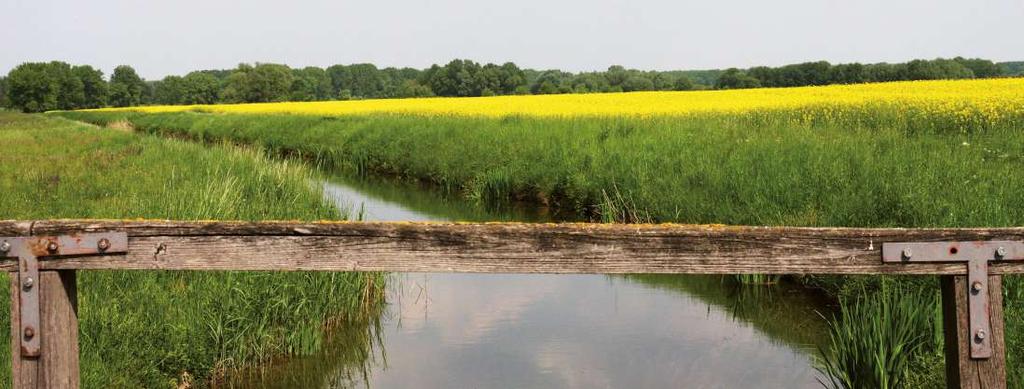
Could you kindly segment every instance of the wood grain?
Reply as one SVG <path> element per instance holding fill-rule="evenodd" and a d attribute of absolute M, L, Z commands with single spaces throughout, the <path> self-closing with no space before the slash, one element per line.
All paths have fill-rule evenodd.
<path fill-rule="evenodd" d="M 971 359 L 970 352 L 971 331 L 969 325 L 968 291 L 969 284 L 966 276 L 943 276 L 942 283 L 943 320 L 945 341 L 946 375 L 948 388 L 989 389 L 1006 387 L 1006 357 L 1005 352 L 1001 276 L 989 276 L 989 290 L 992 357 L 987 359 Z"/>
<path fill-rule="evenodd" d="M 881 242 L 972 240 L 1024 240 L 1024 228 L 922 229 L 808 228 L 677 225 L 474 223 L 372 223 L 350 222 L 308 223 L 282 222 L 205 222 L 58 220 L 33 222 L 31 231 L 35 236 L 81 232 L 126 231 L 129 237 L 129 252 L 125 255 L 94 256 L 41 260 L 41 269 L 311 270 L 340 271 L 546 273 L 833 274 L 965 274 L 965 263 L 881 263 Z M 1024 261 L 992 262 L 990 274 L 1024 273 Z M 14 230 L 26 222 L 0 222 L 0 231 Z M 14 260 L 0 262 L 2 269 L 15 270 Z"/>
<path fill-rule="evenodd" d="M 18 294 L 20 290 L 17 278 L 11 276 L 11 343 L 13 388 L 78 388 L 80 383 L 77 307 L 77 288 L 75 271 L 64 271 L 41 271 L 38 284 L 40 295 L 40 328 L 38 332 L 41 343 L 41 355 L 37 358 L 22 357 L 19 347 L 21 332 L 18 310 Z"/>

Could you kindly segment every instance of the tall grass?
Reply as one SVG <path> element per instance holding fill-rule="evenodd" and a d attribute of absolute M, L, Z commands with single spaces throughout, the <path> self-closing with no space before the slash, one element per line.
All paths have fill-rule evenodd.
<path fill-rule="evenodd" d="M 900 388 L 909 374 L 913 357 L 935 346 L 935 326 L 940 324 L 932 320 L 937 307 L 937 292 L 902 287 L 887 283 L 878 291 L 865 291 L 840 305 L 840 317 L 829 321 L 830 342 L 821 352 L 816 365 L 825 378 L 819 380 L 825 387 L 837 389 Z"/>
<path fill-rule="evenodd" d="M 383 277 L 378 274 L 331 273 L 175 272 L 79 271 L 79 308 L 82 382 L 84 387 L 172 387 L 184 380 L 202 386 L 234 370 L 260 365 L 281 356 L 310 354 L 323 346 L 326 326 L 341 325 L 364 330 L 348 347 L 370 348 L 370 332 L 383 304 Z M 58 118 L 0 112 L 0 167 L 0 219 L 91 218 L 144 218 L 249 220 L 272 219 L 337 219 L 347 216 L 324 201 L 320 188 L 311 185 L 312 172 L 300 164 L 270 160 L 263 151 L 226 146 L 211 147 L 85 125 Z M 8 288 L 0 288 L 0 311 L 8 310 Z M 0 369 L 1 382 L 9 383 L 9 369 Z M 11 353 L 0 353 L 7 364 Z M 4 329 L 9 316 L 2 315 Z"/>
<path fill-rule="evenodd" d="M 1019 111 L 1005 112 L 994 121 L 963 121 L 948 115 L 932 115 L 926 110 L 906 110 L 897 105 L 877 105 L 839 115 L 822 106 L 798 110 L 766 110 L 735 114 L 588 118 L 490 117 L 384 114 L 345 116 L 198 113 L 64 112 L 58 115 L 96 123 L 126 120 L 142 131 L 209 141 L 229 141 L 256 145 L 276 153 L 305 155 L 335 168 L 361 173 L 381 173 L 425 180 L 484 201 L 530 200 L 598 220 L 808 226 L 889 227 L 992 227 L 1024 225 L 1024 118 Z M 873 303 L 869 295 L 879 288 L 854 288 L 861 281 L 829 277 L 804 280 L 830 284 L 833 295 L 864 294 L 863 300 L 848 299 L 850 313 L 862 308 L 893 319 L 894 323 L 917 322 L 917 311 Z M 877 340 L 894 341 L 893 328 L 874 327 L 845 315 L 836 330 L 874 333 Z M 1021 383 L 1021 340 L 1008 335 L 1012 385 Z M 1021 312 L 1024 299 L 1010 294 L 1006 300 L 1007 312 Z M 912 350 L 897 355 L 910 363 L 930 355 Z M 1024 315 L 1007 315 L 1008 329 L 1024 324 Z M 858 378 L 863 370 L 851 370 L 849 377 Z M 854 364 L 837 364 L 836 368 L 859 368 Z M 878 361 L 884 372 L 892 362 Z"/>

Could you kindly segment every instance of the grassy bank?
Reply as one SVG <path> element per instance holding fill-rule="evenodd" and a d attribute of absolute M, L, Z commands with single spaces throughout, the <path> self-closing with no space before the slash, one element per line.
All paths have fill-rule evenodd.
<path fill-rule="evenodd" d="M 240 368 L 256 366 L 281 356 L 309 354 L 323 346 L 325 326 L 340 325 L 362 330 L 362 336 L 351 337 L 348 347 L 369 349 L 371 326 L 383 304 L 381 275 L 331 273 L 171 272 L 79 271 L 79 309 L 82 382 L 84 387 L 172 387 L 189 380 L 193 386 L 203 386 L 218 376 Z M 0 111 L 0 167 L 0 219 L 87 218 L 145 218 L 250 220 L 269 219 L 333 220 L 346 216 L 323 201 L 320 189 L 310 185 L 311 171 L 301 165 L 269 160 L 259 151 L 226 146 L 211 147 L 92 126 L 57 118 Z M 8 311 L 8 288 L 0 288 L 0 310 Z M 9 385 L 9 368 L 2 368 L 3 383 Z M 9 353 L 0 353 L 5 362 L 9 366 Z"/>
<path fill-rule="evenodd" d="M 383 173 L 429 181 L 483 201 L 529 200 L 605 220 L 810 226 L 953 227 L 1024 225 L 1024 121 L 1019 111 L 1000 111 L 990 116 L 965 114 L 965 120 L 880 105 L 855 117 L 852 112 L 830 119 L 827 109 L 668 116 L 592 117 L 475 116 L 387 114 L 332 116 L 281 114 L 223 114 L 188 112 L 143 113 L 121 112 L 64 112 L 62 116 L 101 124 L 123 121 L 142 131 L 211 142 L 228 141 L 256 145 L 276 153 L 308 156 L 333 167 L 363 173 Z M 1019 278 L 1007 280 L 1007 332 L 1012 384 L 1024 385 L 1024 342 L 1018 334 L 1024 327 L 1021 296 Z M 851 303 L 882 288 L 876 278 L 852 279 L 815 278 L 810 280 Z M 907 379 L 928 386 L 942 370 L 926 363 L 935 359 L 942 339 L 929 338 L 913 358 L 927 368 Z M 933 333 L 932 320 L 924 320 L 920 332 Z M 935 291 L 927 278 L 916 289 Z"/>

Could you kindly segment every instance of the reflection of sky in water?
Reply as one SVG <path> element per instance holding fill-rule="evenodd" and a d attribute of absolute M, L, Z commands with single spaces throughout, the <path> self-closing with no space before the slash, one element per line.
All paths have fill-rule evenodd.
<path fill-rule="evenodd" d="M 370 388 L 491 388 L 499 387 L 636 388 L 688 387 L 711 388 L 766 387 L 817 387 L 808 355 L 769 338 L 749 324 L 735 321 L 727 311 L 676 291 L 656 289 L 600 275 L 487 275 L 465 274 L 407 274 L 394 277 L 395 289 L 382 332 L 387 363 L 373 366 L 368 378 Z M 369 197 L 347 186 L 327 183 L 326 195 L 340 206 L 355 210 L 363 203 L 366 220 L 399 221 L 446 220 L 442 217 L 420 213 L 393 202 Z"/>
<path fill-rule="evenodd" d="M 383 338 L 387 355 L 387 369 L 376 368 L 370 375 L 371 388 L 423 387 L 428 388 L 560 387 L 579 388 L 610 387 L 660 388 L 665 387 L 817 387 L 808 356 L 771 339 L 748 324 L 734 321 L 727 311 L 675 292 L 654 289 L 598 275 L 516 275 L 412 274 L 395 277 L 402 296 L 394 295 Z"/>

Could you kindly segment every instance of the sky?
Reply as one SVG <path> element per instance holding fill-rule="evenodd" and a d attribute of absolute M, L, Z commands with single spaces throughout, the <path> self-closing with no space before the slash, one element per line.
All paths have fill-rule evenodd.
<path fill-rule="evenodd" d="M 784 64 L 818 60 L 833 62 L 899 62 L 911 59 L 962 56 L 1004 61 L 1024 59 L 1024 0 L 785 0 L 757 1 L 629 0 L 292 0 L 288 1 L 162 0 L 0 0 L 0 74 L 23 62 L 57 60 L 97 66 L 108 74 L 118 64 L 130 64 L 147 80 L 198 69 L 231 68 L 242 62 L 274 62 L 297 67 L 370 62 L 380 66 L 423 67 L 457 58 L 499 63 L 513 61 L 522 67 L 576 71 L 602 70 L 613 64 L 648 70 L 700 69 Z"/>

